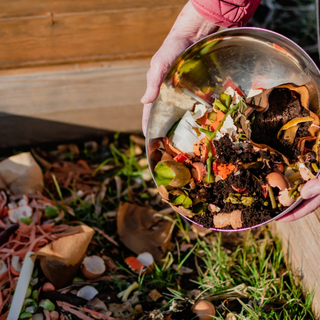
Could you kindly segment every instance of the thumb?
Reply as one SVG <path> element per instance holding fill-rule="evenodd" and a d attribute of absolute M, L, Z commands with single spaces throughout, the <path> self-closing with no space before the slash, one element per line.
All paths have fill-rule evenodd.
<path fill-rule="evenodd" d="M 315 196 L 320 194 L 320 182 L 319 177 L 308 181 L 304 186 L 301 191 L 301 197 L 305 199 L 309 199 Z"/>
<path fill-rule="evenodd" d="M 144 136 L 146 136 L 146 132 L 148 119 L 151 107 L 151 103 L 147 104 L 145 104 L 143 110 L 142 123 L 142 127 Z"/>

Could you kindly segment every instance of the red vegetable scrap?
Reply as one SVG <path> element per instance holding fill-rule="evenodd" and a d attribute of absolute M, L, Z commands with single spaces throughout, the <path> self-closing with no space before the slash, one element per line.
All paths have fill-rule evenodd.
<path fill-rule="evenodd" d="M 215 153 L 215 149 L 212 142 L 207 139 L 209 138 L 205 137 L 198 141 L 193 145 L 193 149 L 194 155 L 200 159 L 200 162 L 205 163 L 208 157 L 209 150 L 208 149 L 208 141 L 209 141 L 211 149 L 212 154 L 214 157 Z"/>
<path fill-rule="evenodd" d="M 183 154 L 179 154 L 173 158 L 173 160 L 181 163 L 184 164 L 184 163 L 188 158 Z"/>
<path fill-rule="evenodd" d="M 228 175 L 232 173 L 236 167 L 235 165 L 231 163 L 227 164 L 222 164 L 215 161 L 213 164 L 213 171 L 223 179 L 225 179 L 229 176 Z"/>
<path fill-rule="evenodd" d="M 131 256 L 132 257 L 128 257 L 124 260 L 128 265 L 134 272 L 140 273 L 144 267 L 140 261 L 135 257 Z"/>
<path fill-rule="evenodd" d="M 205 165 L 203 163 L 199 162 L 194 162 L 193 164 L 192 162 L 193 168 L 192 170 L 191 168 L 191 173 L 193 178 L 197 183 L 201 181 L 204 175 L 207 171 Z"/>
<path fill-rule="evenodd" d="M 244 192 L 248 190 L 248 188 L 246 187 L 238 187 L 238 188 L 232 185 L 231 184 L 232 189 L 238 193 L 246 193 Z"/>

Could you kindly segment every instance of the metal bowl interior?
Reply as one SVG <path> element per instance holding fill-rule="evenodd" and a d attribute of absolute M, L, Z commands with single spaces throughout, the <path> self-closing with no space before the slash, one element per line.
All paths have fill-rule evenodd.
<path fill-rule="evenodd" d="M 286 83 L 293 83 L 299 86 L 306 85 L 310 93 L 310 109 L 319 116 L 320 88 L 320 72 L 316 65 L 303 49 L 287 38 L 274 32 L 259 28 L 234 28 L 220 31 L 201 40 L 190 47 L 183 53 L 179 57 L 174 63 L 164 79 L 165 84 L 175 87 L 183 87 L 210 102 L 211 96 L 219 86 L 219 81 L 224 80 L 229 76 L 241 89 L 247 95 L 251 88 L 261 88 L 268 89 Z M 187 111 L 171 105 L 166 105 L 159 96 L 153 103 L 149 116 L 146 135 L 146 148 L 149 165 L 153 169 L 150 163 L 149 144 L 152 139 L 165 136 L 174 123 Z M 211 230 L 233 232 L 242 231 L 263 225 L 288 213 L 303 200 L 299 200 L 275 217 L 258 225 L 246 228 L 230 230 L 212 228 Z M 196 223 L 192 220 L 187 218 L 190 222 Z"/>

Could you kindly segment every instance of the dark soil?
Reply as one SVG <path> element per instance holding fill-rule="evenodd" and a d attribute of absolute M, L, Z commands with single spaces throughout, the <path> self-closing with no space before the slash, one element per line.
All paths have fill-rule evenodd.
<path fill-rule="evenodd" d="M 232 147 L 232 143 L 227 134 L 226 135 L 219 140 L 214 142 L 218 158 L 218 162 L 223 163 L 232 163 L 239 166 L 240 171 L 236 174 L 230 174 L 225 180 L 221 180 L 207 186 L 206 191 L 208 198 L 207 203 L 213 203 L 221 209 L 220 212 L 228 213 L 238 209 L 242 210 L 242 227 L 249 227 L 263 222 L 278 214 L 282 209 L 272 209 L 269 199 L 264 196 L 262 186 L 266 183 L 265 179 L 275 165 L 283 160 L 280 154 L 275 154 L 265 151 L 252 152 L 252 147 L 247 147 L 238 154 Z M 193 217 L 195 221 L 207 228 L 214 228 L 213 221 L 213 217 L 214 213 L 207 213 Z M 254 198 L 253 204 L 247 206 L 241 203 L 243 197 Z M 247 163 L 252 161 L 252 165 L 247 168 L 242 167 L 240 163 Z M 247 189 L 242 195 L 234 189 Z M 238 203 L 229 202 L 230 196 Z M 274 191 L 275 196 L 279 193 L 276 187 Z M 227 229 L 232 227 L 225 227 Z"/>
<path fill-rule="evenodd" d="M 269 96 L 269 107 L 267 111 L 263 112 L 254 112 L 251 118 L 255 117 L 251 126 L 252 134 L 252 140 L 257 143 L 261 144 L 265 144 L 280 152 L 286 156 L 291 164 L 296 161 L 299 154 L 300 154 L 297 145 L 299 137 L 308 136 L 310 135 L 308 129 L 311 123 L 310 121 L 299 124 L 299 126 L 293 146 L 290 146 L 285 140 L 277 138 L 277 135 L 282 126 L 294 118 L 305 117 L 310 115 L 309 111 L 300 105 L 300 95 L 295 92 L 285 88 L 279 88 L 272 90 Z"/>

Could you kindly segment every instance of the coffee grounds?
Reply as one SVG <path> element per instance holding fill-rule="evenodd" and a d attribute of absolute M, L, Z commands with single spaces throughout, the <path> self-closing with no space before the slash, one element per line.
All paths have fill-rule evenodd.
<path fill-rule="evenodd" d="M 228 213 L 238 209 L 242 210 L 242 218 L 243 228 L 259 224 L 267 220 L 281 212 L 281 208 L 272 209 L 271 203 L 268 196 L 266 199 L 263 194 L 262 185 L 266 184 L 265 177 L 274 170 L 272 169 L 277 163 L 282 162 L 282 155 L 271 153 L 267 150 L 260 150 L 257 152 L 252 152 L 252 148 L 248 148 L 238 153 L 233 149 L 231 141 L 227 134 L 218 141 L 214 141 L 218 158 L 218 162 L 232 163 L 239 166 L 239 169 L 236 174 L 232 173 L 225 180 L 221 180 L 205 187 L 206 191 L 202 190 L 202 194 L 206 194 L 206 203 L 213 203 L 220 208 L 220 212 Z M 213 215 L 218 213 L 207 212 L 201 215 L 197 215 L 193 218 L 195 222 L 200 224 L 207 228 L 214 228 L 213 221 Z M 230 195 L 240 200 L 243 195 L 254 198 L 253 203 L 249 206 L 239 203 L 228 202 L 227 200 Z M 246 169 L 240 167 L 239 162 L 245 163 L 244 159 L 251 159 L 254 164 Z M 276 197 L 278 194 L 278 189 L 274 187 L 273 192 Z M 237 190 L 246 189 L 242 196 Z M 223 229 L 232 229 L 230 225 Z"/>
<path fill-rule="evenodd" d="M 294 118 L 305 117 L 310 116 L 309 111 L 300 104 L 300 96 L 297 92 L 284 88 L 276 88 L 269 94 L 269 108 L 264 112 L 253 112 L 249 119 L 254 122 L 251 125 L 252 134 L 251 132 L 252 140 L 256 143 L 265 144 L 280 152 L 286 156 L 290 163 L 296 162 L 299 152 L 297 145 L 299 137 L 308 136 L 310 135 L 308 129 L 311 124 L 310 121 L 299 124 L 299 128 L 296 134 L 295 141 L 291 147 L 284 139 L 278 139 L 277 135 L 282 126 Z"/>

